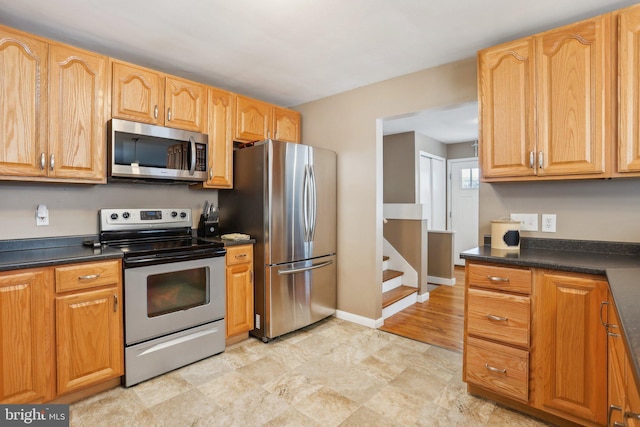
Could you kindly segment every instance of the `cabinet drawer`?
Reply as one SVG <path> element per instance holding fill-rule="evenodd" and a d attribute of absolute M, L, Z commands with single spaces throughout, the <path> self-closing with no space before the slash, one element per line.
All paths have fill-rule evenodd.
<path fill-rule="evenodd" d="M 479 339 L 468 337 L 465 351 L 466 381 L 483 387 L 505 396 L 527 402 L 528 395 L 529 352 L 502 345 L 489 342 Z"/>
<path fill-rule="evenodd" d="M 88 263 L 63 266 L 55 268 L 55 286 L 56 292 L 64 292 L 95 287 L 117 283 L 120 281 L 120 273 L 119 261 L 107 261 L 109 262 Z"/>
<path fill-rule="evenodd" d="M 529 347 L 530 327 L 530 313 L 531 303 L 529 297 L 506 294 L 470 288 L 467 295 L 467 333 L 523 347 Z"/>
<path fill-rule="evenodd" d="M 231 246 L 227 247 L 226 261 L 226 265 L 235 265 L 235 264 L 251 262 L 253 261 L 253 245 L 241 245 L 239 246 Z"/>
<path fill-rule="evenodd" d="M 473 286 L 518 293 L 530 294 L 532 277 L 531 270 L 483 265 L 471 264 L 468 267 L 468 285 Z"/>

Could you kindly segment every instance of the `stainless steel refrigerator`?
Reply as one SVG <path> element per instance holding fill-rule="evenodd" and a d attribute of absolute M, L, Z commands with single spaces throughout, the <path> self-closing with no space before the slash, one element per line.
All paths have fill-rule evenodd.
<path fill-rule="evenodd" d="M 234 151 L 234 190 L 220 190 L 218 195 L 220 210 L 220 226 L 223 233 L 238 232 L 250 234 L 256 241 L 254 248 L 254 293 L 255 325 L 250 334 L 265 341 L 304 327 L 334 314 L 336 309 L 336 152 L 305 145 L 269 140 Z"/>

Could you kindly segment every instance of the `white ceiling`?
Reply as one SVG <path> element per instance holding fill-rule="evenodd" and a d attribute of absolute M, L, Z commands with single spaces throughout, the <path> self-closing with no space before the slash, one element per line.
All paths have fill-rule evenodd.
<path fill-rule="evenodd" d="M 449 62 L 474 56 L 479 49 L 635 3 L 635 1 L 605 0 L 446 0 L 152 0 L 0 0 L 0 23 L 118 58 L 284 106 L 289 107 Z"/>

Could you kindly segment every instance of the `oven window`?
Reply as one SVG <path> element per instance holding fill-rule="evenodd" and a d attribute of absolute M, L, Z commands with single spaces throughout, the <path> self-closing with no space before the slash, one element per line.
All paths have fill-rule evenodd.
<path fill-rule="evenodd" d="M 175 271 L 147 276 L 147 314 L 150 318 L 194 307 L 208 304 L 210 299 L 208 281 L 208 267 L 199 268 L 180 271 Z"/>

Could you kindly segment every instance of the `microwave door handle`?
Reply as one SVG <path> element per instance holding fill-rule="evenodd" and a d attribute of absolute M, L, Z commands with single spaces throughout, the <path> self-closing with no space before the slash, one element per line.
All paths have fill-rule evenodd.
<path fill-rule="evenodd" d="M 191 153 L 191 163 L 190 167 L 189 172 L 190 175 L 194 175 L 196 166 L 196 145 L 192 135 L 189 138 Z"/>

